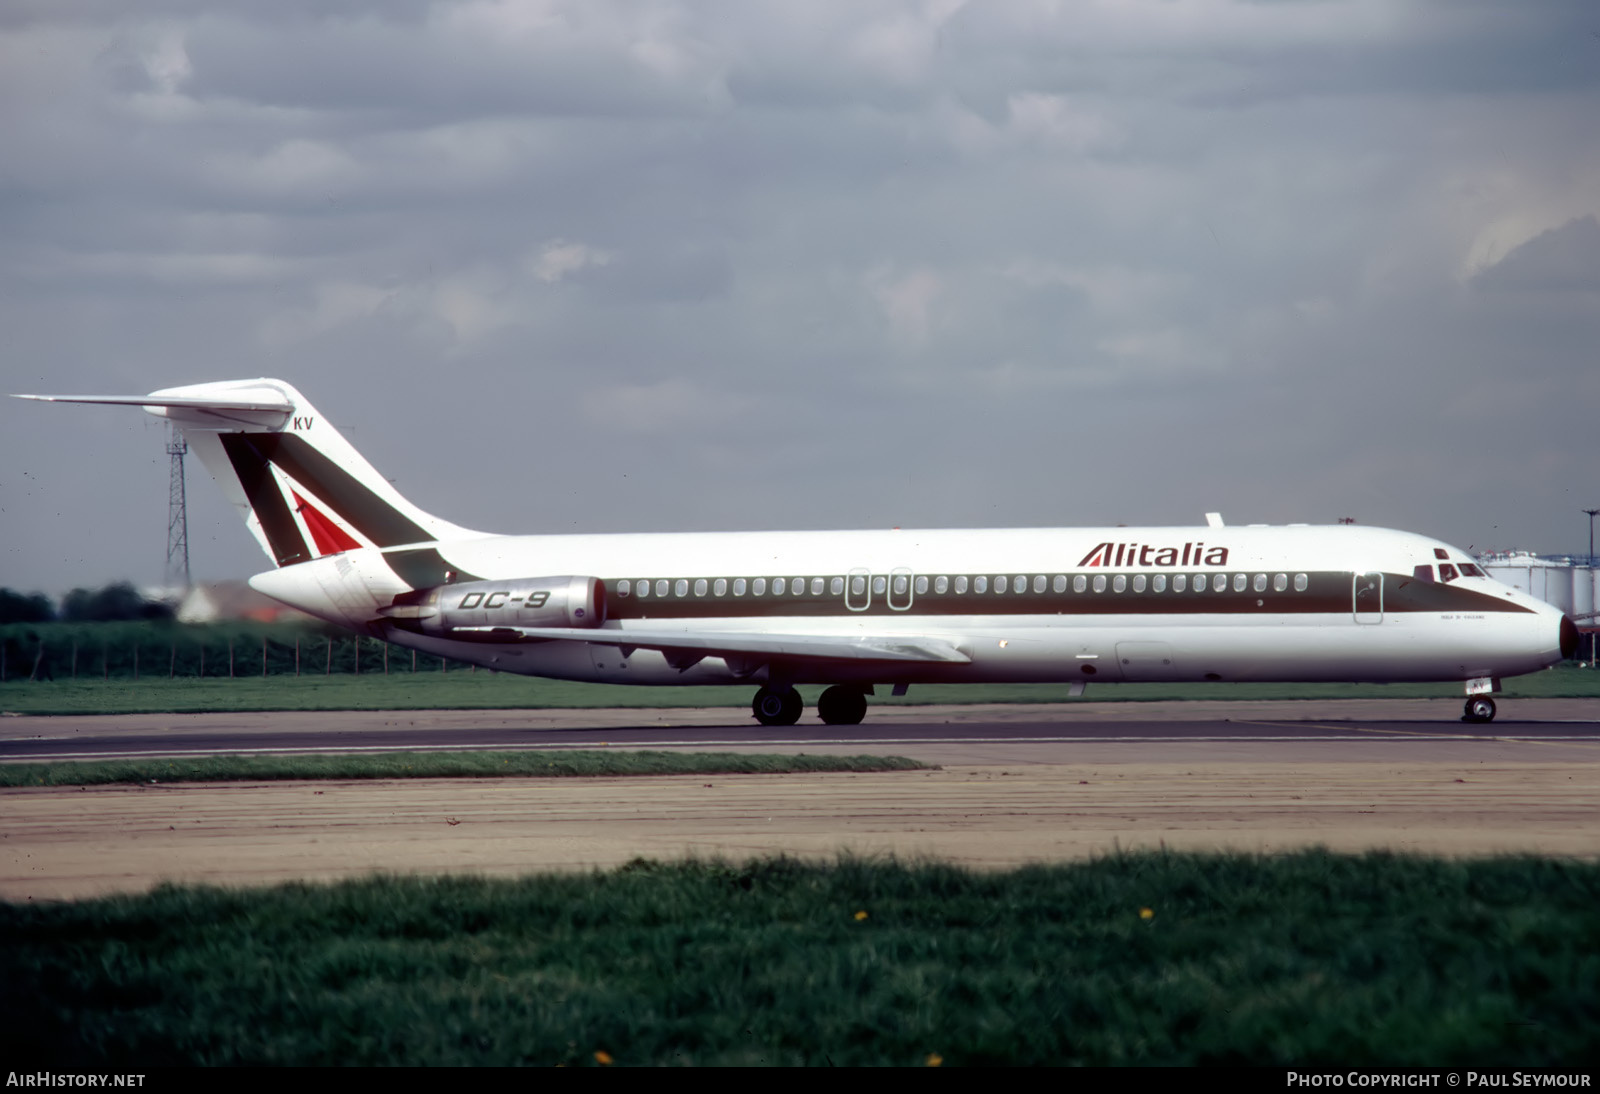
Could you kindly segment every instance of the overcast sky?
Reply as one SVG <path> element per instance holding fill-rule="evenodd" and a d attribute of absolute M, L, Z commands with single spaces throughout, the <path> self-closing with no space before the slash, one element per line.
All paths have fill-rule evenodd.
<path fill-rule="evenodd" d="M 1216 509 L 1231 523 L 1338 520 L 1407 528 L 1470 547 L 1586 551 L 1588 507 L 1600 507 L 1600 10 L 1594 2 L 871 2 L 222 2 L 218 0 L 11 0 L 0 8 L 0 391 L 124 394 L 207 380 L 270 376 L 290 380 L 417 504 L 464 525 L 508 532 L 1197 523 Z M 51 592 L 113 580 L 160 581 L 166 556 L 167 465 L 161 425 L 139 411 L 4 401 L 0 408 L 0 585 Z M 190 542 L 196 577 L 243 577 L 269 565 L 196 461 L 190 463 Z"/>

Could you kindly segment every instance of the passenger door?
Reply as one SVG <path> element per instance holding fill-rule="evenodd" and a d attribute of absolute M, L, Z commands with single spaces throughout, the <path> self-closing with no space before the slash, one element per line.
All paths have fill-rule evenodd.
<path fill-rule="evenodd" d="M 1382 622 L 1383 612 L 1383 575 L 1380 571 L 1354 574 L 1352 595 L 1354 620 L 1359 624 L 1376 624 Z"/>

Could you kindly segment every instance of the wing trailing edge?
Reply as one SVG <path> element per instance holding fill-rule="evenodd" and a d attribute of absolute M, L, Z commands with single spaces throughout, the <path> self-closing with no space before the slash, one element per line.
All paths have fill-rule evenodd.
<path fill-rule="evenodd" d="M 860 637 L 759 633 L 696 633 L 674 631 L 486 626 L 454 629 L 458 632 L 514 634 L 524 640 L 564 640 L 629 649 L 650 649 L 660 651 L 690 651 L 706 656 L 764 657 L 916 663 L 969 664 L 972 659 L 948 640 L 916 636 L 876 636 Z"/>

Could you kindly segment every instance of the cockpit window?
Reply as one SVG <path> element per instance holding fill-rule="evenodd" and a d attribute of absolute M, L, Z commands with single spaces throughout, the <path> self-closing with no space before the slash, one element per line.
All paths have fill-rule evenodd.
<path fill-rule="evenodd" d="M 1459 577 L 1456 567 L 1448 563 L 1442 563 L 1439 567 L 1440 579 L 1445 582 L 1450 582 L 1455 580 Z"/>
<path fill-rule="evenodd" d="M 1433 548 L 1434 557 L 1440 560 L 1444 560 L 1448 558 L 1448 554 L 1443 548 Z"/>
<path fill-rule="evenodd" d="M 1421 565 L 1414 567 L 1413 573 L 1416 580 L 1428 583 L 1434 583 L 1434 578 L 1433 569 L 1431 565 Z"/>
<path fill-rule="evenodd" d="M 1469 563 L 1461 563 L 1460 569 L 1463 576 L 1470 577 L 1480 577 L 1484 576 L 1482 572 L 1476 565 Z"/>

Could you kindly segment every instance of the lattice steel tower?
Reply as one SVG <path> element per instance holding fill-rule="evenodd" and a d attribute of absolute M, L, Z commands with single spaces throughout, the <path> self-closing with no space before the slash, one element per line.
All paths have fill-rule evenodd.
<path fill-rule="evenodd" d="M 166 449 L 170 457 L 169 520 L 166 566 L 166 583 L 169 588 L 189 589 L 190 582 L 184 467 L 184 456 L 187 450 L 186 439 L 177 428 L 169 424 L 169 437 Z"/>

